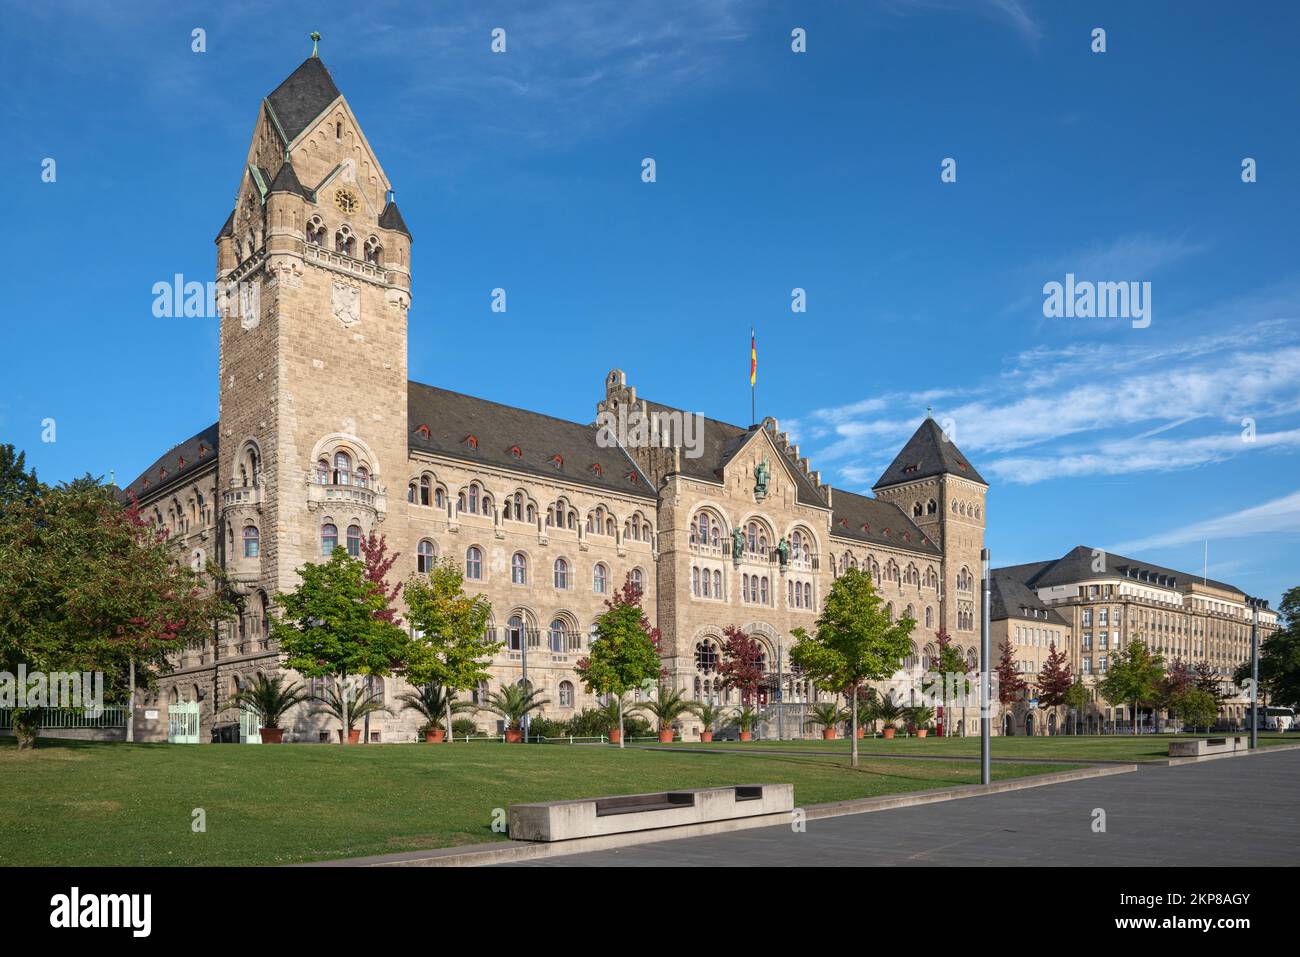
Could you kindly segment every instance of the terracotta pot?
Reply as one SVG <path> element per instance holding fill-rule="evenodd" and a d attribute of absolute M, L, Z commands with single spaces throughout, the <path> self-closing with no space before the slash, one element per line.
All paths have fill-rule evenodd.
<path fill-rule="evenodd" d="M 523 732 L 521 728 L 507 728 L 505 732 L 505 739 L 507 743 L 519 743 L 523 741 Z"/>
<path fill-rule="evenodd" d="M 927 735 L 927 729 L 921 728 L 922 729 L 917 729 L 916 734 L 917 738 L 925 738 Z"/>
<path fill-rule="evenodd" d="M 348 732 L 348 744 L 354 744 L 359 743 L 361 733 L 360 729 L 355 729 Z M 340 743 L 343 739 L 343 732 L 341 728 L 338 732 Z"/>
<path fill-rule="evenodd" d="M 884 739 L 889 740 L 894 738 L 896 733 L 896 729 L 891 727 L 884 729 L 883 734 Z"/>
<path fill-rule="evenodd" d="M 860 740 L 865 738 L 865 728 L 859 726 L 856 733 L 856 737 Z"/>
<path fill-rule="evenodd" d="M 658 737 L 659 742 L 664 744 L 673 742 L 675 735 L 674 730 L 668 729 L 670 730 L 659 730 Z"/>
<path fill-rule="evenodd" d="M 263 744 L 281 744 L 283 741 L 283 736 L 284 732 L 282 728 L 278 728 L 262 727 L 260 733 L 260 739 Z"/>
<path fill-rule="evenodd" d="M 700 741 L 703 743 L 711 743 L 713 740 L 714 731 L 702 731 L 700 734 Z"/>
<path fill-rule="evenodd" d="M 752 731 L 741 731 L 739 735 L 740 741 L 745 742 L 752 741 Z"/>
<path fill-rule="evenodd" d="M 615 744 L 619 744 L 621 741 L 621 732 L 617 730 L 611 730 L 608 735 L 610 743 Z"/>
<path fill-rule="evenodd" d="M 426 731 L 424 740 L 428 743 L 443 743 L 445 739 L 445 733 L 444 729 L 439 728 Z"/>
<path fill-rule="evenodd" d="M 824 728 L 822 734 L 823 740 L 836 740 L 836 730 L 833 728 Z"/>

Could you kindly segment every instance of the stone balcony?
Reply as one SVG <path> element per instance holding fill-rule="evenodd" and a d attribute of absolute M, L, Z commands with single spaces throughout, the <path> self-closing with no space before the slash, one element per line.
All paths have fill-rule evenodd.
<path fill-rule="evenodd" d="M 324 483 L 317 482 L 310 472 L 306 478 L 307 502 L 309 510 L 344 507 L 368 511 L 372 517 L 382 519 L 386 512 L 386 496 L 384 488 L 371 485 Z"/>

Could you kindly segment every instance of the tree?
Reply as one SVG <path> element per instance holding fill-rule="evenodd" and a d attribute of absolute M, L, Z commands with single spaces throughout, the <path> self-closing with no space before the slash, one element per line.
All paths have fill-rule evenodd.
<path fill-rule="evenodd" d="M 939 652 L 933 668 L 938 673 L 941 684 L 941 702 L 943 710 L 943 722 L 941 736 L 950 736 L 951 722 L 951 712 L 948 706 L 948 692 L 954 686 L 949 676 L 965 685 L 966 663 L 965 659 L 952 643 L 952 638 L 942 627 L 936 634 Z M 959 692 L 963 700 L 967 692 L 964 686 Z"/>
<path fill-rule="evenodd" d="M 341 743 L 347 743 L 353 694 L 348 682 L 358 675 L 385 677 L 404 667 L 412 653 L 412 640 L 398 625 L 377 615 L 387 604 L 384 594 L 367 579 L 365 564 L 338 547 L 325 563 L 308 563 L 296 570 L 302 580 L 293 591 L 278 594 L 274 601 L 283 614 L 271 620 L 271 635 L 278 643 L 286 666 L 309 678 L 331 678 L 335 681 L 334 697 L 344 731 Z"/>
<path fill-rule="evenodd" d="M 1008 641 L 1002 645 L 999 663 L 995 671 L 998 685 L 998 699 L 1004 710 L 1010 705 L 1017 701 L 1022 700 L 1027 689 L 1027 685 L 1012 656 L 1011 643 Z"/>
<path fill-rule="evenodd" d="M 0 445 L 0 518 L 11 505 L 29 503 L 41 495 L 45 490 L 37 477 L 35 470 L 27 470 L 25 460 L 25 452 L 17 450 L 12 444 Z"/>
<path fill-rule="evenodd" d="M 795 640 L 789 658 L 810 678 L 836 688 L 851 688 L 851 765 L 859 766 L 857 698 L 859 687 L 863 682 L 888 678 L 896 672 L 911 649 L 911 634 L 916 622 L 907 616 L 893 622 L 875 591 L 870 575 L 852 566 L 833 582 L 816 623 L 816 634 L 810 636 L 801 626 L 790 633 Z"/>
<path fill-rule="evenodd" d="M 630 575 L 623 585 L 606 603 L 606 611 L 596 618 L 595 635 L 588 655 L 577 662 L 575 669 L 589 693 L 613 696 L 617 699 L 619 747 L 623 749 L 624 697 L 631 690 L 659 680 L 664 674 L 658 647 L 659 631 L 650 624 L 640 605 L 641 591 L 631 580 Z"/>
<path fill-rule="evenodd" d="M 756 704 L 765 675 L 762 644 L 733 625 L 724 627 L 724 638 L 718 670 L 722 687 L 739 691 L 742 706 Z"/>
<path fill-rule="evenodd" d="M 818 724 L 828 731 L 833 731 L 836 725 L 840 724 L 850 717 L 848 710 L 840 707 L 837 702 L 823 703 L 817 704 L 811 708 L 809 722 L 814 724 Z"/>
<path fill-rule="evenodd" d="M 231 703 L 239 707 L 245 707 L 255 712 L 263 729 L 273 731 L 280 728 L 283 717 L 290 709 L 309 698 L 301 683 L 286 684 L 284 676 L 259 676 L 248 686 L 238 691 L 233 697 Z"/>
<path fill-rule="evenodd" d="M 451 714 L 477 710 L 467 702 L 455 702 L 455 691 L 431 681 L 420 685 L 415 691 L 403 693 L 399 699 L 402 703 L 403 709 L 416 711 L 424 720 L 419 731 L 422 737 L 434 729 L 443 729 L 449 734 L 453 733 L 455 722 L 448 719 Z"/>
<path fill-rule="evenodd" d="M 1204 727 L 1208 728 L 1217 719 L 1219 704 L 1214 695 L 1190 684 L 1182 689 L 1173 693 L 1169 699 L 1170 711 L 1181 719 L 1185 727 L 1189 726 L 1193 728 Z"/>
<path fill-rule="evenodd" d="M 1259 690 L 1267 700 L 1279 705 L 1288 706 L 1300 705 L 1300 586 L 1295 586 L 1284 593 L 1279 610 L 1284 625 L 1261 643 L 1259 653 Z M 1243 685 L 1251 676 L 1251 667 L 1248 661 L 1233 675 L 1237 685 Z"/>
<path fill-rule="evenodd" d="M 1073 682 L 1064 694 L 1064 702 L 1075 714 L 1075 734 L 1078 735 L 1079 725 L 1079 719 L 1091 698 L 1090 692 L 1080 676 L 1076 675 Z"/>
<path fill-rule="evenodd" d="M 1137 732 L 1137 710 L 1140 705 L 1152 705 L 1157 701 L 1165 672 L 1163 656 L 1151 652 L 1145 642 L 1134 638 L 1116 658 L 1107 674 L 1098 684 L 1098 690 L 1109 701 L 1130 704 L 1134 725 L 1134 732 Z"/>
<path fill-rule="evenodd" d="M 1066 696 L 1074 682 L 1067 656 L 1064 651 L 1059 651 L 1053 641 L 1049 645 L 1049 654 L 1038 677 L 1038 695 L 1040 703 L 1045 706 L 1058 709 L 1057 716 L 1059 724 L 1059 708 L 1067 703 Z"/>
<path fill-rule="evenodd" d="M 636 705 L 630 710 L 648 713 L 657 720 L 657 730 L 661 733 L 671 730 L 672 723 L 684 714 L 695 713 L 700 703 L 686 698 L 684 693 L 667 684 L 659 683 L 654 700 Z"/>
<path fill-rule="evenodd" d="M 155 675 L 170 670 L 168 655 L 188 645 L 209 641 L 215 622 L 231 617 L 232 609 L 217 584 L 212 568 L 197 570 L 181 563 L 165 532 L 144 525 L 134 504 L 124 509 L 100 480 L 88 477 L 53 488 L 34 486 L 21 476 L 21 455 L 9 459 L 8 500 L 0 509 L 0 668 L 13 672 L 21 662 L 32 672 L 88 672 L 102 674 L 108 700 L 124 700 L 133 708 L 137 676 L 152 684 Z"/>
<path fill-rule="evenodd" d="M 403 585 L 399 582 L 390 587 L 387 581 L 387 575 L 401 554 L 397 551 L 388 557 L 386 536 L 378 536 L 372 530 L 367 537 L 360 542 L 361 559 L 364 563 L 366 580 L 372 583 L 384 597 L 384 607 L 375 613 L 377 617 L 401 625 L 393 605 L 401 594 Z"/>
<path fill-rule="evenodd" d="M 1223 680 L 1214 667 L 1205 659 L 1195 665 L 1192 671 L 1194 684 L 1197 689 L 1208 692 L 1214 696 L 1217 703 L 1221 703 L 1226 697 L 1223 688 Z"/>
<path fill-rule="evenodd" d="M 449 741 L 455 741 L 452 720 L 455 692 L 468 690 L 489 679 L 488 665 L 502 645 L 487 633 L 492 607 L 483 595 L 467 596 L 463 591 L 463 571 L 455 560 L 448 559 L 436 564 L 427 576 L 417 575 L 407 581 L 404 590 L 409 622 L 416 632 L 412 654 L 406 668 L 406 678 L 414 684 L 435 684 L 452 692 L 446 699 L 446 723 Z"/>
<path fill-rule="evenodd" d="M 1159 683 L 1157 701 L 1160 708 L 1165 710 L 1171 717 L 1175 713 L 1174 699 L 1183 692 L 1194 685 L 1194 675 L 1189 665 L 1180 658 L 1175 658 L 1170 665 Z"/>
<path fill-rule="evenodd" d="M 509 731 L 520 731 L 524 719 L 532 712 L 540 709 L 551 702 L 547 699 L 538 698 L 542 691 L 519 683 L 505 685 L 488 696 L 483 709 L 496 714 L 503 718 Z"/>

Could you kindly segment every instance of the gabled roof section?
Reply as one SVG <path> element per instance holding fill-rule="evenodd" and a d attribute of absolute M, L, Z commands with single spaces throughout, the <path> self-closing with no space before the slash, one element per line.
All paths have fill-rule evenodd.
<path fill-rule="evenodd" d="M 320 57 L 312 56 L 307 59 L 265 99 L 288 146 L 341 95 Z"/>
<path fill-rule="evenodd" d="M 1244 594 L 1237 586 L 1158 565 L 1107 552 L 1102 571 L 1094 571 L 1095 554 L 1102 551 L 1088 546 L 1077 545 L 1058 560 L 997 570 L 996 574 L 1014 575 L 1031 588 L 1052 587 L 1096 580 L 1128 579 L 1136 584 L 1184 591 L 1192 584 L 1203 582 L 1210 586 Z"/>
<path fill-rule="evenodd" d="M 312 192 L 303 186 L 297 176 L 290 159 L 286 157 L 269 188 L 268 193 L 284 192 L 299 195 L 309 200 L 315 199 Z"/>
<path fill-rule="evenodd" d="M 1044 622 L 1056 625 L 1069 625 L 1069 621 L 1057 611 L 1040 600 L 1036 592 L 1012 575 L 1004 575 L 994 571 L 990 585 L 991 600 L 990 611 L 990 620 L 1001 620 L 1012 619 Z"/>
<path fill-rule="evenodd" d="M 681 456 L 681 473 L 688 477 L 715 483 L 721 482 L 726 465 L 740 453 L 750 440 L 764 431 L 760 425 L 746 428 L 705 417 L 703 417 L 702 454 L 698 457 Z M 802 470 L 787 458 L 785 464 L 796 485 L 798 503 L 826 508 L 824 498 Z M 647 400 L 637 400 L 645 402 L 646 412 L 652 415 L 656 413 L 674 413 L 684 416 L 692 414 L 669 406 Z M 774 457 L 778 459 L 783 458 L 778 452 Z"/>
<path fill-rule="evenodd" d="M 219 437 L 219 423 L 215 423 L 169 450 L 117 494 L 119 501 L 126 503 L 133 493 L 137 499 L 142 500 L 184 478 L 217 461 Z"/>
<path fill-rule="evenodd" d="M 832 537 L 853 539 L 861 542 L 888 546 L 935 556 L 942 554 L 936 543 L 920 530 L 902 510 L 892 503 L 837 489 L 834 493 L 831 532 Z"/>
<path fill-rule="evenodd" d="M 214 242 L 218 242 L 223 238 L 233 235 L 233 227 L 234 211 L 233 208 L 227 219 L 214 239 Z"/>
<path fill-rule="evenodd" d="M 946 438 L 937 423 L 928 416 L 875 484 L 876 489 L 945 474 L 950 474 L 988 485 L 951 440 Z"/>
<path fill-rule="evenodd" d="M 394 199 L 390 198 L 387 202 L 378 220 L 378 225 L 382 228 L 389 229 L 404 234 L 408 239 L 412 238 Z"/>
<path fill-rule="evenodd" d="M 408 421 L 420 424 L 408 434 L 409 449 L 541 476 L 653 500 L 658 496 L 647 477 L 620 447 L 605 447 L 597 442 L 598 429 L 591 425 L 585 425 L 415 382 L 408 382 Z"/>

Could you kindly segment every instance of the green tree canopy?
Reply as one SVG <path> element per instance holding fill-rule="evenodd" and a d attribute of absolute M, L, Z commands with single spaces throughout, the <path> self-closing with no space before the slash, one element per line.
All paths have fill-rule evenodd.
<path fill-rule="evenodd" d="M 1097 685 L 1099 692 L 1109 701 L 1114 703 L 1123 702 L 1130 706 L 1136 732 L 1136 718 L 1138 706 L 1149 706 L 1158 703 L 1165 674 L 1164 656 L 1152 652 L 1144 641 L 1134 638 L 1116 657 L 1106 675 Z"/>
<path fill-rule="evenodd" d="M 595 621 L 595 634 L 589 654 L 576 663 L 575 669 L 587 690 L 594 694 L 614 696 L 618 703 L 619 747 L 623 747 L 624 696 L 631 690 L 656 682 L 661 678 L 663 670 L 658 647 L 659 633 L 644 615 L 640 604 L 641 592 L 629 579 L 606 603 L 606 610 Z"/>
<path fill-rule="evenodd" d="M 892 622 L 875 590 L 870 576 L 859 569 L 850 567 L 833 581 L 812 635 L 802 628 L 794 628 L 790 634 L 796 640 L 790 651 L 790 661 L 813 681 L 835 689 L 851 688 L 852 725 L 851 729 L 852 765 L 858 767 L 857 720 L 857 692 L 863 682 L 891 678 L 911 651 L 911 634 L 916 622 L 907 616 Z"/>

